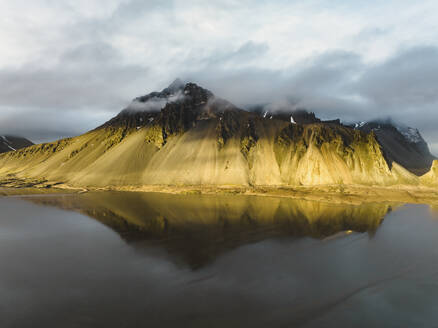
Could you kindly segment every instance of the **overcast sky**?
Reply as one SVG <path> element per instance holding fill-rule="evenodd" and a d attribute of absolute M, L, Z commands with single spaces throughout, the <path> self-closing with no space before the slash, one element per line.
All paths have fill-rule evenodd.
<path fill-rule="evenodd" d="M 389 117 L 411 126 L 418 127 L 434 152 L 438 154 L 438 69 L 438 1 L 387 0 L 267 1 L 228 0 L 221 1 L 111 0 L 0 0 L 0 134 L 20 134 L 38 142 L 80 134 L 103 123 L 129 104 L 132 98 L 166 87 L 177 77 L 195 82 L 239 106 L 286 102 L 315 111 L 322 118 L 341 118 L 344 122 Z"/>

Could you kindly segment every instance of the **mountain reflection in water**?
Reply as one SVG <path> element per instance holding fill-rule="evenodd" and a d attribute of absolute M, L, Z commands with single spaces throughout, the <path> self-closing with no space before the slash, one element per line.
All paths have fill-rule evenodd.
<path fill-rule="evenodd" d="M 342 205 L 276 198 L 235 195 L 179 195 L 109 192 L 74 195 L 54 195 L 0 198 L 0 327 L 149 327 L 264 327 L 303 327 L 308 328 L 331 327 L 434 327 L 438 318 L 438 238 L 438 214 L 435 209 L 424 205 L 392 206 L 388 204 Z"/>
<path fill-rule="evenodd" d="M 394 205 L 381 203 L 365 204 L 359 206 L 280 198 L 233 195 L 181 195 L 132 192 L 96 192 L 87 194 L 38 196 L 24 198 L 38 204 L 58 207 L 63 209 L 79 211 L 111 228 L 133 247 L 139 248 L 157 245 L 165 248 L 174 262 L 188 265 L 194 270 L 211 262 L 221 254 L 239 246 L 271 238 L 289 238 L 308 237 L 322 239 L 339 234 L 348 234 L 352 232 L 367 232 L 371 237 L 379 227 L 387 213 L 391 211 Z"/>

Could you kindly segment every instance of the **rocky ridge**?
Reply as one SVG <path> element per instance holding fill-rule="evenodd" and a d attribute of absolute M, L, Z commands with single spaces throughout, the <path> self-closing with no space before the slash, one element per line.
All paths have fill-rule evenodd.
<path fill-rule="evenodd" d="M 420 179 L 409 171 L 412 167 L 404 166 L 399 159 L 387 151 L 378 130 L 372 129 L 366 130 L 343 125 L 339 120 L 321 121 L 312 113 L 297 110 L 291 114 L 251 112 L 240 109 L 225 100 L 216 97 L 209 91 L 193 83 L 184 83 L 177 80 L 166 89 L 133 99 L 132 103 L 115 117 L 96 129 L 80 136 L 52 143 L 34 146 L 0 156 L 0 176 L 12 176 L 22 179 L 39 179 L 81 187 L 112 187 L 158 185 L 193 186 L 269 186 L 362 185 L 378 185 L 385 186 L 399 184 L 419 185 Z"/>

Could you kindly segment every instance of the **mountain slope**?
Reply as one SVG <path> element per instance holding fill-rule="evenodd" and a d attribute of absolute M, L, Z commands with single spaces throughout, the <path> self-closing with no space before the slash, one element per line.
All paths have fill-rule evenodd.
<path fill-rule="evenodd" d="M 438 186 L 438 160 L 434 160 L 431 168 L 429 172 L 424 175 L 420 177 L 421 182 L 426 185 L 433 186 Z"/>
<path fill-rule="evenodd" d="M 38 145 L 0 156 L 0 177 L 13 176 L 20 179 L 38 179 L 84 187 L 163 185 L 198 185 L 243 186 L 261 185 L 282 186 L 331 184 L 365 184 L 369 185 L 418 184 L 419 178 L 396 163 L 389 166 L 374 132 L 365 132 L 341 125 L 337 122 L 318 122 L 306 124 L 296 124 L 284 119 L 264 116 L 255 112 L 248 112 L 237 108 L 229 102 L 215 97 L 211 92 L 191 83 L 184 84 L 177 81 L 164 90 L 134 99 L 131 105 L 105 124 L 81 136 L 46 144 Z"/>
<path fill-rule="evenodd" d="M 13 136 L 6 135 L 4 136 L 0 136 L 0 153 L 8 152 L 9 151 L 13 151 L 33 145 L 33 143 L 29 140 L 25 138 Z"/>
<path fill-rule="evenodd" d="M 365 132 L 369 132 L 373 131 L 382 147 L 385 156 L 390 165 L 394 162 L 398 163 L 416 175 L 422 175 L 430 170 L 432 163 L 435 158 L 430 152 L 427 144 L 417 129 L 403 126 L 398 126 L 389 121 L 380 122 L 378 121 L 373 121 L 371 122 L 363 122 L 355 125 L 355 128 Z"/>

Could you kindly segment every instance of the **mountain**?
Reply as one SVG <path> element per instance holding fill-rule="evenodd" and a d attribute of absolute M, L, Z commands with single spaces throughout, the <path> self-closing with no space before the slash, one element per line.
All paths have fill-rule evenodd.
<path fill-rule="evenodd" d="M 372 131 L 376 136 L 379 143 L 382 147 L 384 155 L 389 164 L 398 163 L 413 173 L 420 176 L 426 173 L 431 169 L 432 163 L 436 158 L 431 154 L 427 144 L 418 130 L 414 128 L 396 124 L 389 120 L 379 121 L 361 122 L 353 125 L 354 128 L 368 133 Z"/>
<path fill-rule="evenodd" d="M 323 122 L 312 114 L 301 111 L 292 113 L 292 119 L 284 114 L 270 115 L 242 110 L 225 100 L 218 98 L 211 92 L 193 83 L 184 83 L 177 80 L 167 88 L 134 99 L 130 105 L 113 118 L 99 127 L 83 135 L 50 143 L 38 145 L 0 155 L 0 180 L 14 179 L 34 182 L 45 181 L 79 187 L 94 188 L 104 187 L 125 188 L 153 185 L 178 186 L 285 186 L 336 184 L 388 185 L 401 184 L 419 184 L 419 178 L 407 170 L 397 158 L 389 156 L 375 130 L 368 131 L 342 125 L 339 120 Z"/>
<path fill-rule="evenodd" d="M 11 151 L 15 151 L 18 149 L 24 148 L 33 145 L 33 143 L 29 140 L 25 138 L 13 136 L 6 135 L 4 136 L 0 136 L 0 153 L 2 153 Z"/>

